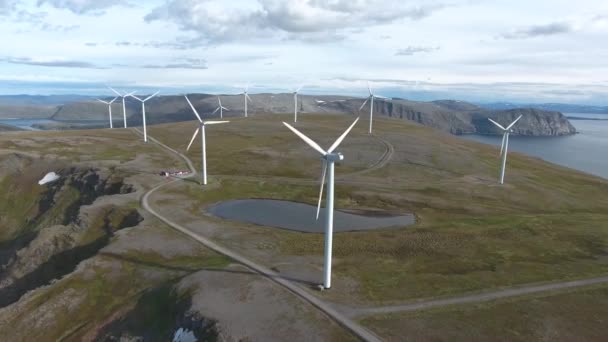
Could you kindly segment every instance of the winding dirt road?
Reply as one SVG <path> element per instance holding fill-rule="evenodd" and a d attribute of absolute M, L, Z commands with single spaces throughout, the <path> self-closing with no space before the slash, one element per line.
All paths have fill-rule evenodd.
<path fill-rule="evenodd" d="M 166 186 L 181 179 L 176 179 L 170 182 L 159 185 L 147 192 L 141 200 L 142 207 L 168 225 L 211 249 L 232 259 L 280 285 L 317 308 L 361 339 L 367 341 L 381 341 L 378 337 L 357 323 L 352 319 L 372 315 L 415 311 L 444 306 L 462 304 L 469 304 L 550 291 L 562 290 L 599 284 L 608 283 L 608 276 L 547 284 L 522 286 L 514 288 L 461 296 L 394 305 L 365 308 L 339 307 L 324 302 L 301 287 L 281 277 L 281 275 L 239 254 L 217 244 L 204 237 L 189 230 L 178 224 L 167 219 L 150 207 L 148 199 L 153 193 Z M 386 151 L 378 161 L 364 170 L 354 172 L 341 176 L 342 182 L 349 176 L 359 175 L 381 169 L 390 161 L 394 153 L 394 146 L 384 139 L 373 136 L 386 146 Z M 191 178 L 197 175 L 196 169 L 188 157 L 153 138 L 148 136 L 151 141 L 184 160 L 193 173 L 183 178 Z M 318 185 L 318 180 L 292 179 L 286 178 L 282 181 L 305 185 Z M 260 177 L 253 177 L 226 175 L 218 177 L 224 178 L 260 180 Z M 137 133 L 141 135 L 139 129 L 134 129 Z"/>
<path fill-rule="evenodd" d="M 338 312 L 330 305 L 320 300 L 320 299 L 299 286 L 283 278 L 277 273 L 259 264 L 200 235 L 193 232 L 161 215 L 150 206 L 149 201 L 149 197 L 158 190 L 168 185 L 180 180 L 180 178 L 157 186 L 145 193 L 141 200 L 141 204 L 144 209 L 172 228 L 186 235 L 210 249 L 216 252 L 226 256 L 282 286 L 291 292 L 320 310 L 339 324 L 350 331 L 359 338 L 365 341 L 382 341 L 378 337 L 346 316 Z M 184 155 L 148 135 L 148 139 L 181 158 L 186 162 L 192 173 L 181 179 L 195 177 L 197 173 L 190 159 Z M 137 129 L 133 129 L 139 134 L 142 133 Z"/>

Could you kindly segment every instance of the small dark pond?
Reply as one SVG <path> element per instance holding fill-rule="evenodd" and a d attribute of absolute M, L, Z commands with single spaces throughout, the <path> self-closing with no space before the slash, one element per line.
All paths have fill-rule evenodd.
<path fill-rule="evenodd" d="M 308 204 L 288 201 L 261 199 L 246 199 L 242 200 L 234 200 L 222 202 L 208 209 L 209 213 L 221 218 L 260 225 L 280 228 L 302 232 L 317 233 L 324 233 L 325 219 L 325 209 L 321 209 L 319 220 L 316 220 L 316 207 Z M 415 216 L 410 214 L 395 216 L 386 214 L 382 212 L 366 212 L 334 210 L 334 232 L 360 231 L 412 225 L 416 222 Z"/>

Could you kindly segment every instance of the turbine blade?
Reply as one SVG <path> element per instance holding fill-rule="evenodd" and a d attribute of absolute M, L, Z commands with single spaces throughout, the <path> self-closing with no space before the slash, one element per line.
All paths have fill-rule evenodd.
<path fill-rule="evenodd" d="M 119 97 L 115 97 L 112 101 L 111 100 L 109 104 L 111 104 L 115 102 Z"/>
<path fill-rule="evenodd" d="M 327 155 L 327 152 L 321 148 L 318 144 L 311 139 L 290 125 L 285 122 L 283 122 L 284 125 L 297 135 L 303 140 L 310 146 L 317 151 L 323 155 Z"/>
<path fill-rule="evenodd" d="M 302 85 L 298 88 L 297 89 L 295 92 L 297 93 L 305 86 L 303 85 Z"/>
<path fill-rule="evenodd" d="M 108 105 L 112 103 L 110 102 L 111 103 L 101 100 L 102 99 L 97 99 L 98 101 L 104 103 L 104 104 L 108 104 Z"/>
<path fill-rule="evenodd" d="M 108 86 L 109 89 L 115 93 L 120 97 L 124 96 L 123 95 L 111 87 Z"/>
<path fill-rule="evenodd" d="M 124 97 L 126 97 L 131 96 L 137 92 L 138 91 L 134 91 L 132 92 L 131 92 L 127 94 L 124 95 Z"/>
<path fill-rule="evenodd" d="M 495 121 L 490 118 L 488 118 L 488 120 L 498 127 L 503 130 L 506 130 L 503 126 L 499 124 Z"/>
<path fill-rule="evenodd" d="M 506 128 L 506 130 L 510 130 L 522 117 L 524 115 L 520 115 L 517 119 Z"/>
<path fill-rule="evenodd" d="M 319 196 L 317 210 L 316 218 L 318 221 L 319 217 L 320 211 L 323 194 L 323 191 L 325 180 L 327 168 L 327 161 L 323 159 L 322 171 L 321 182 Z"/>
<path fill-rule="evenodd" d="M 369 98 L 367 98 L 359 109 L 359 111 L 363 109 L 369 100 Z"/>
<path fill-rule="evenodd" d="M 159 94 L 160 91 L 157 91 L 157 92 L 152 95 L 151 95 L 144 100 L 143 101 L 145 102 L 149 100 Z"/>
<path fill-rule="evenodd" d="M 210 114 L 213 115 L 220 110 L 220 107 L 218 107 Z"/>
<path fill-rule="evenodd" d="M 129 96 L 136 99 L 141 102 L 145 102 L 143 101 L 138 97 L 134 95 L 127 95 Z M 125 97 L 127 97 L 126 95 Z"/>
<path fill-rule="evenodd" d="M 359 120 L 359 116 L 344 133 L 340 136 L 328 150 L 328 153 L 332 153 L 340 144 L 345 138 L 352 129 L 356 124 Z"/>
<path fill-rule="evenodd" d="M 501 148 L 499 156 L 502 156 L 504 150 L 505 144 L 506 134 L 507 133 L 503 134 L 503 140 L 502 138 Z"/>
<path fill-rule="evenodd" d="M 230 111 L 228 108 L 224 107 L 221 108 L 226 111 Z"/>
<path fill-rule="evenodd" d="M 198 134 L 200 130 L 200 127 L 198 127 L 193 135 L 191 140 L 187 148 L 187 152 L 189 150 L 194 141 Z"/>
<path fill-rule="evenodd" d="M 206 125 L 210 125 L 219 124 L 228 123 L 231 121 L 204 121 L 203 124 Z"/>
<path fill-rule="evenodd" d="M 252 100 L 248 94 L 246 94 L 247 101 L 248 99 L 251 103 L 252 101 Z"/>
<path fill-rule="evenodd" d="M 222 107 L 222 105 L 220 97 L 218 95 L 217 99 L 218 97 L 218 102 L 220 107 Z"/>
<path fill-rule="evenodd" d="M 188 103 L 192 109 L 194 113 L 199 121 L 200 122 L 202 122 L 202 120 L 200 116 L 193 105 L 192 104 L 187 96 L 185 94 L 184 98 L 185 97 Z"/>

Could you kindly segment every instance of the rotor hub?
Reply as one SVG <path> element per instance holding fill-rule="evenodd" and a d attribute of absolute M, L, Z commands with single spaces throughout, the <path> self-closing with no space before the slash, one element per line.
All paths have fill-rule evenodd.
<path fill-rule="evenodd" d="M 321 158 L 324 159 L 329 162 L 339 162 L 343 160 L 344 160 L 344 158 L 343 154 L 339 153 L 330 153 Z"/>

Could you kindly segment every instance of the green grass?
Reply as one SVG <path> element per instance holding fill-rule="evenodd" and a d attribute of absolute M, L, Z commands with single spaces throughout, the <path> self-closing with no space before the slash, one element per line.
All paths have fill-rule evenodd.
<path fill-rule="evenodd" d="M 506 186 L 497 185 L 499 165 L 497 149 L 458 138 L 410 123 L 393 120 L 379 120 L 375 126 L 377 134 L 395 146 L 395 155 L 386 167 L 357 178 L 354 184 L 337 181 L 337 208 L 378 208 L 399 212 L 413 212 L 420 222 L 412 227 L 380 231 L 336 234 L 334 240 L 335 276 L 357 280 L 356 291 L 342 297 L 334 292 L 323 295 L 336 300 L 370 302 L 391 302 L 423 297 L 440 296 L 527 283 L 586 277 L 608 273 L 608 185 L 608 181 L 515 153 L 510 154 Z M 310 186 L 294 180 L 272 178 L 248 179 L 211 177 L 211 186 L 204 191 L 194 184 L 172 188 L 171 195 L 179 197 L 192 213 L 198 214 L 205 206 L 224 200 L 240 198 L 271 198 L 316 203 L 319 160 L 314 152 L 289 131 L 283 131 L 273 118 L 259 117 L 243 122 L 238 120 L 215 130 L 208 138 L 218 142 L 215 149 L 210 150 L 210 172 L 238 176 L 286 176 L 285 169 L 276 169 L 272 161 L 280 160 L 284 167 L 300 167 L 303 171 L 288 176 L 312 181 Z M 320 256 L 324 252 L 322 235 L 302 234 L 231 223 L 226 227 L 244 233 L 255 230 L 268 237 L 268 243 L 279 248 L 269 250 L 277 261 L 283 256 Z M 343 144 L 346 161 L 336 171 L 338 176 L 364 168 L 368 161 L 382 154 L 358 126 Z M 338 136 L 350 117 L 310 117 L 298 124 L 304 132 L 313 132 L 315 138 Z M 188 143 L 180 140 L 189 123 L 154 127 L 169 146 L 179 147 Z M 276 157 L 258 156 L 250 151 L 262 149 Z M 244 151 L 248 153 L 246 159 L 229 157 Z M 356 161 L 349 157 L 358 153 L 369 154 Z M 235 138 L 235 144 L 229 144 L 232 134 L 248 139 Z"/>
<path fill-rule="evenodd" d="M 416 312 L 374 316 L 365 319 L 361 322 L 388 341 L 400 341 L 404 340 L 423 341 L 603 341 L 608 335 L 608 285 L 599 285 L 594 287 L 572 290 L 568 292 L 551 293 L 506 299 L 492 302 L 444 307 Z"/>
<path fill-rule="evenodd" d="M 354 285 L 339 291 L 327 291 L 322 294 L 325 298 L 348 304 L 390 303 L 424 297 L 446 296 L 536 282 L 555 281 L 608 274 L 608 181 L 515 153 L 509 155 L 506 186 L 497 185 L 499 165 L 498 149 L 458 138 L 407 122 L 380 119 L 375 122 L 375 133 L 395 146 L 395 154 L 386 167 L 336 183 L 336 207 L 358 209 L 376 208 L 417 214 L 418 222 L 415 226 L 379 231 L 336 234 L 334 238 L 334 284 L 339 287 L 343 280 L 354 280 Z M 320 166 L 319 155 L 283 126 L 278 116 L 258 116 L 248 119 L 234 119 L 230 124 L 211 127 L 208 131 L 208 163 L 211 185 L 203 191 L 194 181 L 178 183 L 163 189 L 165 206 L 156 206 L 161 213 L 172 203 L 202 219 L 197 224 L 213 223 L 226 230 L 230 240 L 218 241 L 231 246 L 264 245 L 272 248 L 244 248 L 238 251 L 259 260 L 278 262 L 294 256 L 319 260 L 323 252 L 323 236 L 291 232 L 203 217 L 202 210 L 207 206 L 220 201 L 240 198 L 273 198 L 316 204 Z M 92 145 L 97 144 L 89 159 L 117 158 L 122 163 L 129 161 L 135 151 L 148 153 L 154 165 L 162 165 L 168 154 L 152 144 L 142 146 L 132 132 L 121 130 L 87 131 L 83 146 L 68 146 L 56 135 L 44 132 L 41 137 L 57 142 L 43 153 L 76 153 L 79 159 L 88 157 L 83 152 Z M 336 177 L 363 170 L 378 159 L 384 151 L 380 141 L 367 136 L 364 120 L 353 131 L 339 149 L 347 158 L 336 170 Z M 352 116 L 308 116 L 297 124 L 301 130 L 326 147 L 352 122 Z M 158 264 L 174 268 L 223 267 L 228 261 L 221 258 L 204 260 L 182 256 L 167 260 L 159 254 L 139 251 L 128 255 L 135 265 Z M 172 147 L 183 152 L 195 127 L 193 121 L 149 127 L 150 134 Z M 43 144 L 24 132 L 25 141 L 0 139 L 0 148 L 22 148 L 27 151 L 34 151 Z M 200 163 L 200 145 L 196 143 L 188 153 L 197 167 Z M 82 139 L 84 132 L 72 132 L 68 139 Z M 23 203 L 17 203 L 15 212 L 29 210 Z M 122 144 L 126 147 L 114 152 L 112 146 Z"/>

